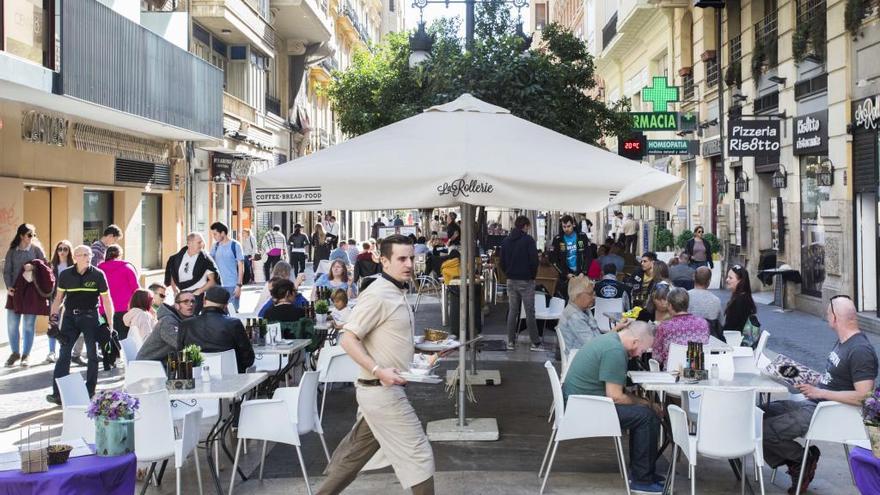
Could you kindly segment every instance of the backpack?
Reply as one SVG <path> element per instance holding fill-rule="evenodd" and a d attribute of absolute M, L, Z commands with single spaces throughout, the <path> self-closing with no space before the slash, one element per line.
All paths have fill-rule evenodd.
<path fill-rule="evenodd" d="M 236 245 L 238 243 L 234 240 L 230 239 L 231 243 L 231 247 L 233 256 L 236 261 L 238 256 Z M 216 259 L 216 253 L 219 246 L 219 244 L 215 244 L 212 246 L 211 257 Z"/>

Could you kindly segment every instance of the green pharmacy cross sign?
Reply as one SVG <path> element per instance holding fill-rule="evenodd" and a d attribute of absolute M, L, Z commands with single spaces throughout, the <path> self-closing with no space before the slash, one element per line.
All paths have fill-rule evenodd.
<path fill-rule="evenodd" d="M 641 99 L 652 103 L 654 112 L 667 112 L 669 102 L 679 102 L 679 88 L 674 86 L 668 86 L 666 77 L 660 76 L 654 76 L 652 82 L 652 86 L 646 87 L 641 91 Z"/>

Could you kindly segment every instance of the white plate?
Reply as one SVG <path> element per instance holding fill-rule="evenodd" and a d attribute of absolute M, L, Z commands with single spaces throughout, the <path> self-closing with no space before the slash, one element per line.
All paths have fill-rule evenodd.
<path fill-rule="evenodd" d="M 400 376 L 407 380 L 409 382 L 413 382 L 433 384 L 441 383 L 443 380 L 442 378 L 436 375 L 420 375 L 414 374 L 410 372 L 399 372 Z"/>
<path fill-rule="evenodd" d="M 426 342 L 418 343 L 414 346 L 419 350 L 431 352 L 438 352 L 456 348 L 461 346 L 461 343 L 459 341 L 455 341 L 447 340 L 448 341 L 436 342 Z"/>

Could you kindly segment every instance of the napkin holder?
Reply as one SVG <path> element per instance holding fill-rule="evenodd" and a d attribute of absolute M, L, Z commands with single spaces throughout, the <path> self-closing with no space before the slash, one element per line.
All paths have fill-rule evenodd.
<path fill-rule="evenodd" d="M 707 370 L 690 368 L 686 368 L 682 370 L 683 378 L 689 380 L 706 380 L 709 378 Z"/>
<path fill-rule="evenodd" d="M 195 389 L 195 379 L 170 379 L 166 381 L 166 388 L 170 391 L 184 390 Z"/>
<path fill-rule="evenodd" d="M 20 430 L 20 443 L 22 446 L 19 451 L 21 462 L 21 471 L 27 474 L 44 472 L 48 471 L 48 430 L 46 431 L 45 442 L 39 439 L 42 435 L 43 429 L 42 425 L 27 425 L 27 438 L 22 438 L 25 429 Z M 35 441 L 34 436 L 35 431 L 37 437 Z"/>

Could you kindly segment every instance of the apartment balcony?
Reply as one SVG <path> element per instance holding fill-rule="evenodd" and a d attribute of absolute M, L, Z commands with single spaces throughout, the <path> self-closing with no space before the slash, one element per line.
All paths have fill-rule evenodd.
<path fill-rule="evenodd" d="M 370 42 L 370 37 L 365 27 L 360 21 L 355 10 L 347 0 L 339 8 L 339 16 L 336 18 L 339 25 L 349 38 L 355 41 L 359 41 L 368 47 Z"/>
<path fill-rule="evenodd" d="M 275 29 L 282 38 L 301 40 L 307 43 L 325 42 L 329 40 L 332 32 L 328 12 L 327 0 L 271 0 L 271 9 L 278 9 L 275 18 Z"/>
<path fill-rule="evenodd" d="M 687 8 L 691 4 L 685 0 L 621 0 L 616 15 L 603 27 L 602 51 L 597 57 L 597 70 L 601 71 L 610 62 L 621 58 L 644 42 L 644 32 L 649 28 L 659 22 L 665 23 L 663 11 L 660 7 L 667 8 Z"/>
<path fill-rule="evenodd" d="M 255 108 L 244 101 L 226 92 L 223 92 L 223 114 L 231 115 L 249 123 L 257 123 L 257 111 Z"/>
<path fill-rule="evenodd" d="M 10 57 L 0 56 L 0 94 L 4 98 L 23 102 L 123 130 L 156 137 L 179 140 L 215 140 L 222 136 L 222 96 L 223 75 L 221 71 L 142 26 L 131 21 L 95 0 L 66 0 L 60 3 L 60 11 L 54 13 L 60 28 L 60 49 L 53 50 L 56 63 L 44 67 L 21 59 L 13 63 Z M 29 74 L 30 82 L 15 78 L 15 74 Z"/>
<path fill-rule="evenodd" d="M 261 12 L 261 4 L 256 0 L 191 0 L 192 5 L 191 10 L 193 18 L 203 26 L 217 35 L 223 34 L 223 41 L 228 44 L 251 44 L 270 57 L 274 57 L 276 42 L 276 36 L 275 31 Z"/>
<path fill-rule="evenodd" d="M 766 16 L 754 25 L 754 46 L 752 56 L 752 68 L 754 74 L 766 68 L 770 68 L 775 67 L 778 63 L 778 46 L 777 13 L 773 12 Z"/>

